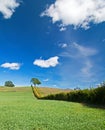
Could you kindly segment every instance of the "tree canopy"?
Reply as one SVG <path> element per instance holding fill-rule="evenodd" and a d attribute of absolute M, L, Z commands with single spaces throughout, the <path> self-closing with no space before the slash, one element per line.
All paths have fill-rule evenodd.
<path fill-rule="evenodd" d="M 5 81 L 5 85 L 4 86 L 10 87 L 14 87 L 15 86 L 12 81 Z"/>
<path fill-rule="evenodd" d="M 40 80 L 36 78 L 32 78 L 31 81 L 31 83 L 35 86 L 41 84 Z"/>

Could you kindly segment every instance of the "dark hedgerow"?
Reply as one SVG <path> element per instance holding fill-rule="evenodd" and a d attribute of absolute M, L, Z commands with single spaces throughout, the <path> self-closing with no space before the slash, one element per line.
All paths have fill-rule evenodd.
<path fill-rule="evenodd" d="M 75 102 L 87 103 L 101 105 L 105 105 L 105 82 L 103 85 L 102 83 L 99 87 L 92 89 L 94 88 L 90 89 L 79 90 L 75 90 L 73 91 L 68 93 L 64 93 L 54 94 L 43 97 L 43 99 L 58 100 L 70 101 Z"/>

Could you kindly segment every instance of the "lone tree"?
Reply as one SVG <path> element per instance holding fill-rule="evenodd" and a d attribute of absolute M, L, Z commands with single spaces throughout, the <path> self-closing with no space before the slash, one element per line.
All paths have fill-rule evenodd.
<path fill-rule="evenodd" d="M 40 97 L 40 95 L 37 89 L 36 85 L 38 85 L 42 83 L 38 80 L 40 79 L 34 78 L 32 78 L 30 82 L 31 82 L 31 85 L 32 91 L 35 97 L 39 99 Z M 33 86 L 34 84 L 34 88 Z"/>
<path fill-rule="evenodd" d="M 4 86 L 11 87 L 15 87 L 15 86 L 12 81 L 6 81 Z"/>
<path fill-rule="evenodd" d="M 32 77 L 31 82 L 34 86 L 41 84 L 42 83 L 38 80 L 40 79 L 34 78 L 33 79 Z"/>

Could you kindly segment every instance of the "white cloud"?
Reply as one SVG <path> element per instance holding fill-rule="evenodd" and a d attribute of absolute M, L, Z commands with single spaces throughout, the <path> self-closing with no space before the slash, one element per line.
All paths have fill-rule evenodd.
<path fill-rule="evenodd" d="M 57 87 L 56 83 L 55 85 L 54 83 L 53 87 Z"/>
<path fill-rule="evenodd" d="M 65 27 L 69 25 L 73 25 L 75 28 L 80 27 L 85 28 L 83 29 L 87 29 L 91 26 L 89 25 L 92 21 L 92 23 L 97 24 L 103 22 L 105 22 L 105 0 L 56 0 L 55 3 L 50 5 L 50 7 L 45 10 L 41 15 L 42 16 L 47 16 L 52 18 L 52 22 L 54 23 L 60 21 L 61 21 L 62 28 L 63 27 Z"/>
<path fill-rule="evenodd" d="M 0 12 L 4 15 L 2 16 L 6 19 L 11 18 L 11 17 L 15 11 L 15 7 L 16 8 L 20 5 L 18 1 L 17 3 L 17 0 L 0 0 Z"/>
<path fill-rule="evenodd" d="M 68 45 L 65 43 L 61 43 L 57 45 L 62 48 L 66 48 Z"/>
<path fill-rule="evenodd" d="M 52 57 L 46 60 L 40 59 L 36 59 L 33 64 L 41 67 L 44 68 L 54 67 L 58 64 L 60 63 L 58 61 L 59 57 L 57 56 L 53 57 Z"/>
<path fill-rule="evenodd" d="M 61 32 L 66 30 L 66 27 L 61 27 L 60 30 Z"/>
<path fill-rule="evenodd" d="M 21 65 L 22 64 L 16 63 L 5 63 L 0 66 L 4 68 L 9 68 L 11 70 L 19 70 Z"/>
<path fill-rule="evenodd" d="M 44 82 L 48 82 L 50 80 L 48 78 L 43 80 Z"/>

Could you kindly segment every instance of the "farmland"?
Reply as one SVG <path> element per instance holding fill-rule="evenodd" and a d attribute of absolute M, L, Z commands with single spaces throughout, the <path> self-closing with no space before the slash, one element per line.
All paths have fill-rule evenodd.
<path fill-rule="evenodd" d="M 30 87 L 24 88 L 26 87 L 14 88 L 6 88 L 0 87 L 0 130 L 104 130 L 105 128 L 105 110 L 103 109 L 98 108 L 94 108 L 78 103 L 68 102 L 62 101 L 42 100 L 38 100 L 33 96 L 32 91 Z M 45 89 L 44 89 L 41 88 L 41 92 L 44 94 L 47 90 L 47 94 L 51 92 L 48 88 L 45 92 L 46 87 Z M 55 92 L 56 92 L 55 88 L 54 90 L 50 89 Z M 57 92 L 62 90 L 57 89 Z"/>

